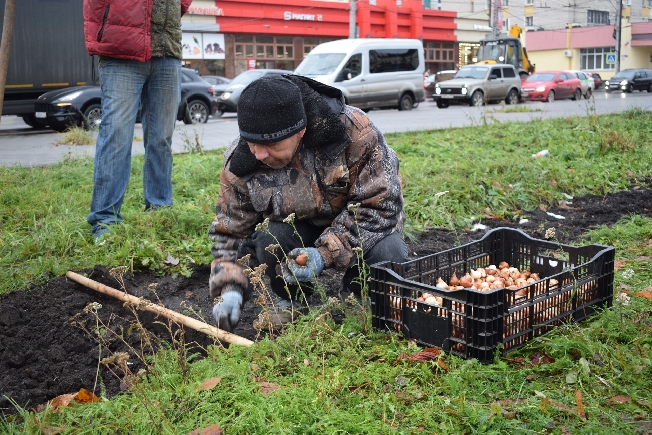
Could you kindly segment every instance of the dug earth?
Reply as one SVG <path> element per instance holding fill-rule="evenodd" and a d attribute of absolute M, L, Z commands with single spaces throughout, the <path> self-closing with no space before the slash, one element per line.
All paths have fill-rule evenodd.
<path fill-rule="evenodd" d="M 13 403 L 23 408 L 34 409 L 59 395 L 76 392 L 83 388 L 111 397 L 128 387 L 126 380 L 115 375 L 102 365 L 97 379 L 98 361 L 119 352 L 130 352 L 128 367 L 132 373 L 144 367 L 139 358 L 159 348 L 163 340 L 173 347 L 190 346 L 189 354 L 203 354 L 206 347 L 218 343 L 201 333 L 189 329 L 181 330 L 175 325 L 150 313 L 131 309 L 120 301 L 95 292 L 64 277 L 57 277 L 35 287 L 16 291 L 0 296 L 0 411 L 6 415 L 18 413 Z M 517 228 L 536 238 L 543 239 L 548 228 L 555 228 L 556 236 L 561 243 L 579 242 L 585 231 L 604 225 L 609 226 L 630 215 L 639 215 L 652 218 L 652 179 L 638 181 L 623 192 L 601 196 L 588 195 L 548 209 L 539 208 L 523 214 L 529 221 L 519 224 L 493 216 L 480 220 L 485 229 L 452 231 L 441 229 L 434 229 L 419 235 L 418 240 L 407 242 L 411 257 L 418 258 L 479 239 L 490 229 L 500 227 Z M 209 265 L 196 265 L 190 278 L 158 275 L 148 270 L 128 274 L 99 265 L 90 270 L 76 271 L 96 281 L 163 305 L 167 308 L 212 322 L 212 301 L 208 294 Z M 240 324 L 233 333 L 255 341 L 263 336 L 251 326 L 262 308 L 249 300 L 244 308 Z M 324 272 L 320 278 L 328 296 L 337 296 L 341 285 L 341 275 Z M 114 331 L 118 334 L 105 333 L 101 346 L 97 345 L 97 326 Z M 148 331 L 149 341 L 143 340 L 142 327 Z M 322 302 L 315 297 L 309 302 L 314 306 Z M 137 356 L 128 347 L 137 350 Z"/>

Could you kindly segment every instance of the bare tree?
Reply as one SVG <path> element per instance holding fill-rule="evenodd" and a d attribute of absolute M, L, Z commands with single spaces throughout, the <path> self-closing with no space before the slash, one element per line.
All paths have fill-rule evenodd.
<path fill-rule="evenodd" d="M 13 30 L 16 4 L 16 0 L 6 0 L 5 6 L 2 37 L 0 45 L 0 121 L 1 119 L 2 111 L 8 66 Z"/>

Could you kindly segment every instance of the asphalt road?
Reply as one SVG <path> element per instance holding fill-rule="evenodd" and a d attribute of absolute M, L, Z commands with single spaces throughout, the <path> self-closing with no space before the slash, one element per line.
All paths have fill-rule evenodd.
<path fill-rule="evenodd" d="M 652 93 L 636 92 L 629 94 L 598 91 L 594 93 L 594 99 L 577 101 L 559 100 L 552 103 L 534 102 L 527 102 L 517 105 L 528 111 L 508 113 L 500 112 L 508 106 L 493 104 L 479 108 L 464 106 L 451 106 L 446 109 L 438 109 L 433 101 L 422 102 L 415 110 L 401 112 L 396 110 L 372 110 L 368 113 L 373 122 L 385 133 L 465 127 L 481 125 L 485 122 L 523 121 L 523 122 L 554 117 L 581 116 L 592 114 L 618 113 L 628 109 L 637 107 L 648 111 L 652 109 Z M 95 146 L 78 146 L 62 144 L 63 135 L 47 130 L 35 130 L 25 124 L 20 118 L 13 116 L 3 116 L 0 122 L 0 166 L 40 166 L 56 163 L 71 156 L 94 155 Z M 195 148 L 198 142 L 204 150 L 224 148 L 238 136 L 237 119 L 236 114 L 226 114 L 221 118 L 210 118 L 206 124 L 196 125 L 186 125 L 178 121 L 173 138 L 173 151 L 177 153 L 186 152 Z M 141 125 L 137 123 L 132 154 L 144 154 Z"/>

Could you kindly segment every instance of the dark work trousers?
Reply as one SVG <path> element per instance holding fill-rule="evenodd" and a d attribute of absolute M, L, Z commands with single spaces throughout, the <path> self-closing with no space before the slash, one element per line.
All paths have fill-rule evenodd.
<path fill-rule="evenodd" d="M 289 224 L 281 222 L 269 222 L 268 231 L 255 231 L 251 238 L 252 260 L 252 268 L 263 263 L 267 264 L 266 273 L 270 279 L 272 291 L 284 299 L 301 302 L 303 293 L 308 296 L 313 290 L 309 283 L 302 283 L 300 288 L 296 285 L 287 285 L 282 277 L 279 261 L 285 261 L 285 255 L 295 248 L 308 247 L 313 247 L 316 240 L 327 227 L 316 226 L 307 221 L 294 221 L 296 230 Z M 401 263 L 409 260 L 406 244 L 400 234 L 393 233 L 380 241 L 363 256 L 367 265 L 385 261 Z M 360 295 L 360 286 L 354 282 L 359 275 L 357 262 L 346 271 L 343 283 L 345 290 L 352 291 L 356 294 Z M 280 244 L 273 254 L 266 250 L 267 246 Z M 244 250 L 238 253 L 238 258 L 245 254 Z"/>

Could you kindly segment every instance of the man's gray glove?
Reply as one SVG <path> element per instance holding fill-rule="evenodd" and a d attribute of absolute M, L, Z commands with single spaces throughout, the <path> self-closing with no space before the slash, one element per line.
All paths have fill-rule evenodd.
<path fill-rule="evenodd" d="M 243 304 L 243 290 L 240 286 L 233 284 L 228 284 L 223 287 L 221 297 L 221 301 L 216 304 L 213 308 L 213 313 L 217 323 L 217 327 L 231 333 L 236 327 L 239 321 Z"/>
<path fill-rule="evenodd" d="M 287 255 L 287 266 L 283 268 L 283 276 L 287 283 L 292 284 L 299 282 L 305 282 L 313 280 L 324 268 L 324 262 L 319 251 L 315 248 L 295 248 Z"/>

